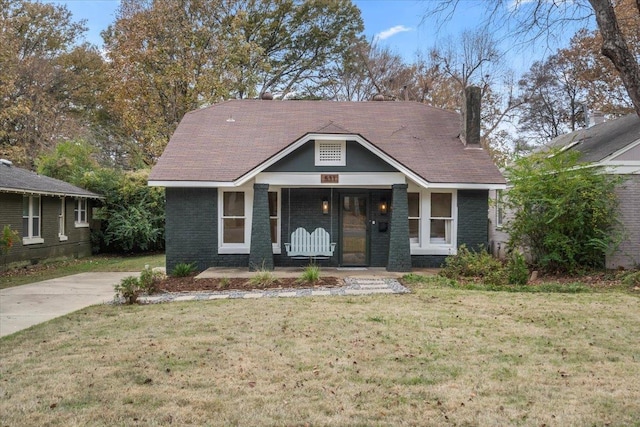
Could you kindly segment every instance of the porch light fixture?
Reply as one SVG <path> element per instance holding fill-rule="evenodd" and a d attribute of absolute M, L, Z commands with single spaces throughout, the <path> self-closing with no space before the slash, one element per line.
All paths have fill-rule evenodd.
<path fill-rule="evenodd" d="M 387 201 L 385 198 L 380 199 L 379 212 L 382 215 L 386 215 L 388 210 L 388 206 Z"/>
<path fill-rule="evenodd" d="M 329 202 L 328 198 L 324 197 L 322 201 L 322 213 L 323 215 L 327 215 L 329 212 Z"/>

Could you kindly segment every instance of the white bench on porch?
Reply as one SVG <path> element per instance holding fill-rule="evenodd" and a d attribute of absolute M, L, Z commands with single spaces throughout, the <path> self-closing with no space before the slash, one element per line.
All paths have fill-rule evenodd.
<path fill-rule="evenodd" d="M 306 258 L 329 257 L 333 255 L 335 249 L 336 243 L 331 243 L 329 233 L 323 228 L 316 228 L 312 233 L 308 233 L 306 229 L 299 227 L 291 234 L 290 243 L 284 243 L 288 256 L 294 258 Z"/>

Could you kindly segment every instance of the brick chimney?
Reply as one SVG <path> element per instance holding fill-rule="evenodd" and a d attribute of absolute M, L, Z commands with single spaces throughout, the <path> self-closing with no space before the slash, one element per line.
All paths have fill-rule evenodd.
<path fill-rule="evenodd" d="M 465 88 L 462 110 L 462 124 L 461 139 L 466 148 L 481 148 L 480 143 L 480 127 L 481 105 L 481 91 L 480 87 L 470 86 Z"/>

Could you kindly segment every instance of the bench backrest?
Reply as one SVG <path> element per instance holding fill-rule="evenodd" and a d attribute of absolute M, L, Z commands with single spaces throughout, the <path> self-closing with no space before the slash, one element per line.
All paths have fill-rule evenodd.
<path fill-rule="evenodd" d="M 308 233 L 303 227 L 298 227 L 291 235 L 290 244 L 286 245 L 287 249 L 290 254 L 314 256 L 315 255 L 332 255 L 335 244 L 331 243 L 329 234 L 325 229 L 320 227 L 315 229 L 312 233 Z"/>

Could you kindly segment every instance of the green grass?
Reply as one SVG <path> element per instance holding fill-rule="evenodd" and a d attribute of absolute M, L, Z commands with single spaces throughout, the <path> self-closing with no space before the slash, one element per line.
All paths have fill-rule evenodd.
<path fill-rule="evenodd" d="M 164 254 L 154 254 L 152 255 L 127 256 L 101 255 L 78 259 L 73 259 L 48 263 L 37 265 L 27 271 L 21 270 L 18 275 L 15 271 L 11 271 L 0 273 L 0 289 L 56 278 L 79 273 L 90 272 L 113 271 L 132 271 L 137 272 L 143 270 L 147 264 L 151 267 L 161 267 L 165 266 L 165 258 Z"/>
<path fill-rule="evenodd" d="M 463 290 L 426 283 L 412 285 L 412 294 L 389 296 L 279 298 L 191 302 L 140 306 L 94 306 L 0 339 L 0 411 L 3 425 L 366 425 L 517 425 L 521 426 L 590 425 L 637 426 L 640 416 L 640 314 L 637 297 L 621 292 L 568 294 L 564 293 L 511 293 Z"/>

